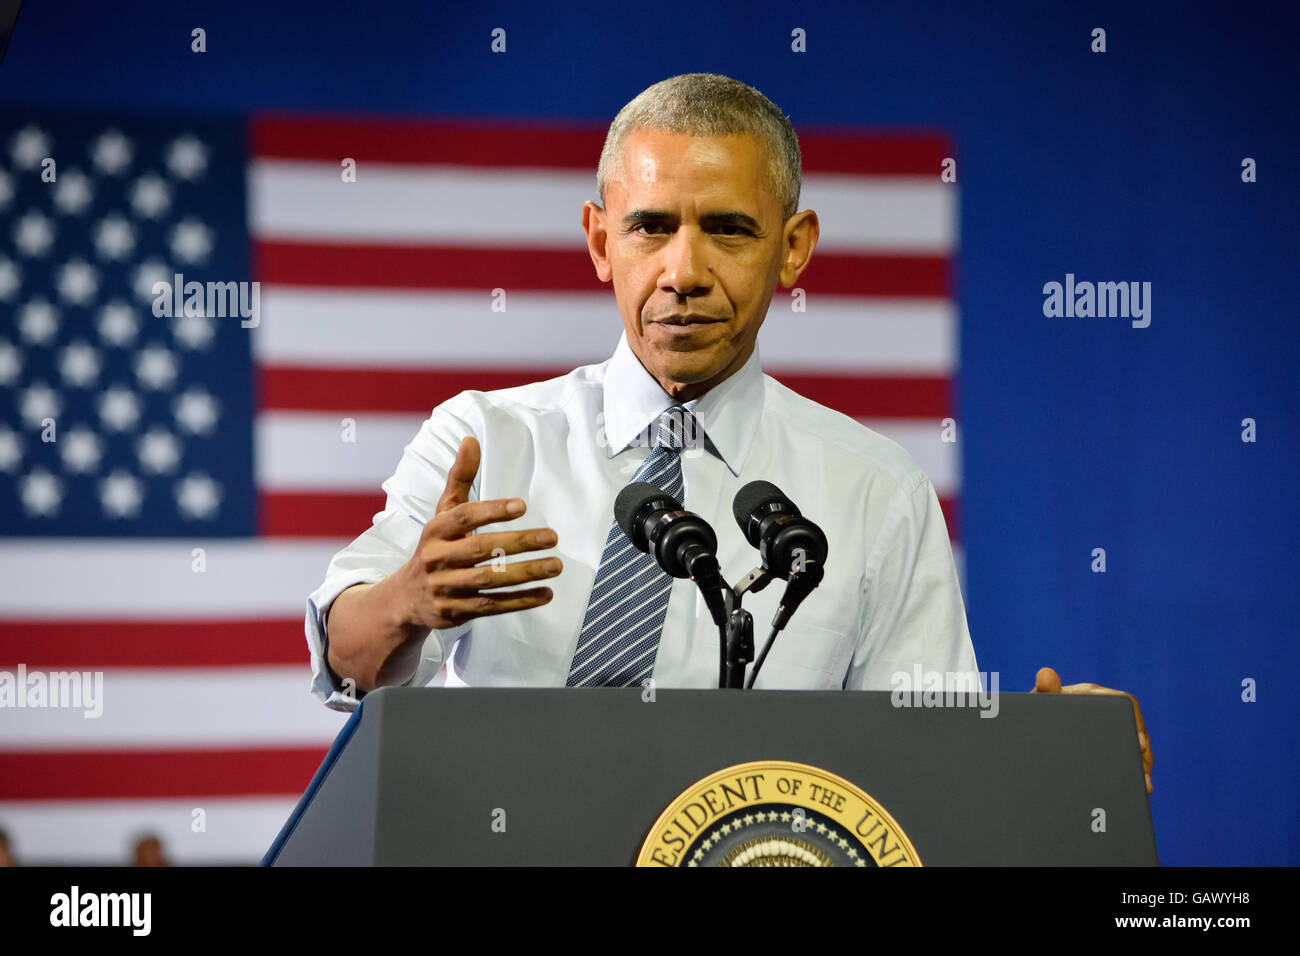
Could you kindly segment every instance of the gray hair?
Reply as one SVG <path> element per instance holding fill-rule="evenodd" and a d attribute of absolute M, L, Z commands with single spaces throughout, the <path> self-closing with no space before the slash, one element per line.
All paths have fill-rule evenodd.
<path fill-rule="evenodd" d="M 782 207 L 784 220 L 797 211 L 801 182 L 801 155 L 797 137 L 787 116 L 761 92 L 740 81 L 718 74 L 696 73 L 671 77 L 648 87 L 620 110 L 609 128 L 597 169 L 597 186 L 600 202 L 604 206 L 607 183 L 622 176 L 622 152 L 627 136 L 638 129 L 654 129 L 700 137 L 745 134 L 755 137 L 768 153 L 768 179 Z"/>

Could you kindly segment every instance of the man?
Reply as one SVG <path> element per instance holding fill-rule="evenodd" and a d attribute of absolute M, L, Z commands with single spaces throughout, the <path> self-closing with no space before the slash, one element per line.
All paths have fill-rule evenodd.
<path fill-rule="evenodd" d="M 600 204 L 584 203 L 582 221 L 596 274 L 613 285 L 624 333 L 611 360 L 550 381 L 489 393 L 465 392 L 435 409 L 384 486 L 389 502 L 370 529 L 334 558 L 324 584 L 310 598 L 306 624 L 317 696 L 336 709 L 354 708 L 358 695 L 382 685 L 444 682 L 449 670 L 469 685 L 526 686 L 658 685 L 668 687 L 717 686 L 718 633 L 692 582 L 670 579 L 611 526 L 612 500 L 629 481 L 650 479 L 714 525 L 722 569 L 733 581 L 758 561 L 730 514 L 734 492 L 753 479 L 772 481 L 826 530 L 830 545 L 825 578 L 778 639 L 755 686 L 761 688 L 891 689 L 895 673 L 974 673 L 976 664 L 943 517 L 931 482 L 901 447 L 856 422 L 799 396 L 762 373 L 756 339 L 778 282 L 792 288 L 809 263 L 820 233 L 816 212 L 799 211 L 800 149 L 790 121 L 762 93 L 727 77 L 692 73 L 654 84 L 625 106 L 612 123 L 597 170 Z M 782 591 L 780 582 L 745 600 L 760 629 L 771 619 Z M 1043 676 L 1037 690 L 1062 690 Z"/>

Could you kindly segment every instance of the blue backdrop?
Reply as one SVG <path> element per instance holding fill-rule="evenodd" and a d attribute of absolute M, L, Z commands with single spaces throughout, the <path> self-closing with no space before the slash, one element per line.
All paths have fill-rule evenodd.
<path fill-rule="evenodd" d="M 638 90 L 676 72 L 719 71 L 758 86 L 803 126 L 932 126 L 955 134 L 962 203 L 957 288 L 962 320 L 959 392 L 969 621 L 982 668 L 1001 671 L 1003 689 L 1029 688 L 1038 665 L 1055 665 L 1066 682 L 1089 680 L 1133 691 L 1141 700 L 1155 749 L 1153 816 L 1165 864 L 1294 864 L 1300 861 L 1296 718 L 1288 687 L 1300 669 L 1293 609 L 1300 511 L 1292 494 L 1300 435 L 1296 412 L 1298 77 L 1294 24 L 1265 5 L 1174 6 L 1140 11 L 1103 3 L 1063 12 L 1051 4 L 948 4 L 884 10 L 829 3 L 812 12 L 770 2 L 710 8 L 699 0 L 559 9 L 549 3 L 447 10 L 426 2 L 349 3 L 325 14 L 317 2 L 134 3 L 28 3 L 0 73 L 0 100 L 8 104 L 161 109 L 236 115 L 255 109 L 553 118 L 604 123 Z M 1042 286 L 1069 273 L 1082 279 L 1151 281 L 1152 325 L 1140 330 L 1119 319 L 1044 318 Z M 489 53 L 492 28 L 508 29 L 508 55 Z M 207 29 L 207 55 L 189 53 L 189 30 Z M 790 30 L 806 29 L 808 53 L 791 53 Z M 1090 52 L 1092 28 L 1107 30 L 1107 52 Z M 1257 160 L 1258 182 L 1242 183 L 1242 158 Z M 1106 549 L 1107 573 L 1091 572 L 1092 549 Z M 1255 419 L 1259 440 L 1243 443 L 1241 422 Z M 1257 682 L 1257 702 L 1242 701 L 1244 679 Z"/>

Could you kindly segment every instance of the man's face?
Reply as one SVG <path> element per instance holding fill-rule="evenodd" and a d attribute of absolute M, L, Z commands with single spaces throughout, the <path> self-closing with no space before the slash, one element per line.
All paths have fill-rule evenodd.
<path fill-rule="evenodd" d="M 804 212 L 786 221 L 767 174 L 767 156 L 759 142 L 748 135 L 698 137 L 655 130 L 638 130 L 628 136 L 623 149 L 623 177 L 606 185 L 605 209 L 586 203 L 583 219 L 593 260 L 602 281 L 612 281 L 628 343 L 643 365 L 673 397 L 684 402 L 696 397 L 738 370 L 750 356 L 778 279 L 791 286 L 809 257 L 817 236 L 816 213 Z"/>

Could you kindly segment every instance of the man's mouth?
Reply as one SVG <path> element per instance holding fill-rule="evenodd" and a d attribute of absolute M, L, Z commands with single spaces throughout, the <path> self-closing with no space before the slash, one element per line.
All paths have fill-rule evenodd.
<path fill-rule="evenodd" d="M 650 320 L 650 324 L 659 324 L 671 326 L 687 326 L 719 323 L 727 321 L 726 319 L 692 314 L 677 315 L 675 314 Z"/>

